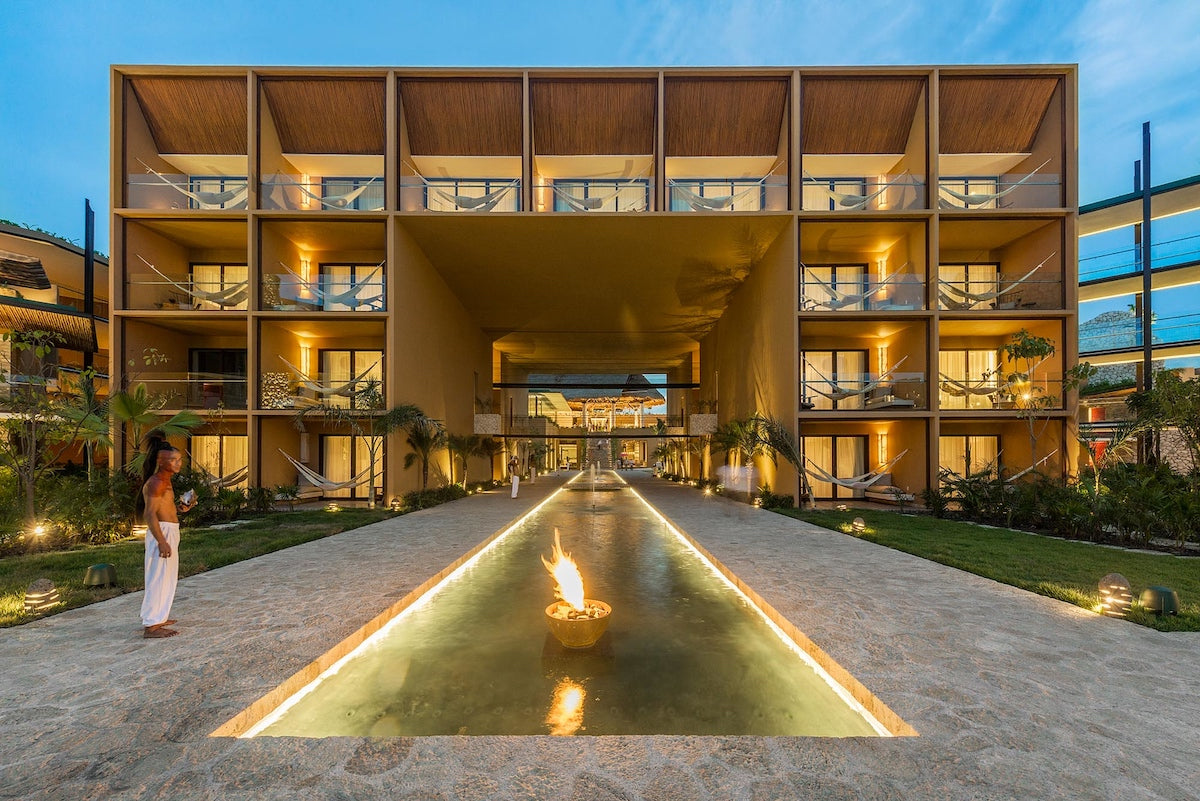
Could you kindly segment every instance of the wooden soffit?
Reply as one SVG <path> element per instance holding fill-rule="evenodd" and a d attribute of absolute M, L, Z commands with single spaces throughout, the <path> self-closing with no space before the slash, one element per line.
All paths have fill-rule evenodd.
<path fill-rule="evenodd" d="M 650 154 L 654 152 L 657 81 L 652 79 L 539 79 L 531 81 L 532 129 L 535 153 L 542 155 L 612 155 Z"/>
<path fill-rule="evenodd" d="M 804 79 L 801 84 L 802 100 L 802 151 L 807 154 L 893 154 L 905 152 L 917 109 L 924 92 L 925 82 L 924 78 L 874 78 L 841 77 Z"/>
<path fill-rule="evenodd" d="M 398 89 L 411 152 L 415 156 L 520 156 L 522 152 L 522 82 L 518 79 L 456 79 L 414 78 L 399 81 Z"/>
<path fill-rule="evenodd" d="M 283 153 L 321 154 L 382 155 L 385 149 L 386 134 L 385 113 L 385 82 L 380 79 L 348 78 L 344 79 L 268 79 L 261 82 L 279 137 Z"/>
<path fill-rule="evenodd" d="M 172 154 L 214 154 L 245 155 L 247 151 L 247 107 L 246 80 L 241 77 L 180 77 L 165 78 L 131 77 L 129 83 L 138 101 L 159 153 Z"/>
<path fill-rule="evenodd" d="M 945 154 L 964 153 L 1028 153 L 1061 79 L 1054 76 L 1011 76 L 989 77 L 945 76 L 940 81 L 939 125 L 940 152 Z"/>
<path fill-rule="evenodd" d="M 666 78 L 664 89 L 665 156 L 670 157 L 740 156 L 777 155 L 788 96 L 788 80 L 784 78 Z"/>

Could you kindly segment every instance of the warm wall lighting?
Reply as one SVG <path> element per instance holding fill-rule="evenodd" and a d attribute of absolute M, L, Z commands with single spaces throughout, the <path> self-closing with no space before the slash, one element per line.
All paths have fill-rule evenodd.
<path fill-rule="evenodd" d="M 311 346 L 304 344 L 300 344 L 300 368 L 302 373 L 306 376 L 311 376 Z"/>
<path fill-rule="evenodd" d="M 878 460 L 879 464 L 886 464 L 888 460 L 889 448 L 888 437 L 887 433 L 881 432 L 878 436 Z"/>
<path fill-rule="evenodd" d="M 877 347 L 878 365 L 879 374 L 886 372 L 889 368 L 888 359 L 889 352 L 888 345 L 882 344 Z"/>
<path fill-rule="evenodd" d="M 309 208 L 311 203 L 310 197 L 307 193 L 302 191 L 301 194 L 301 208 Z M 300 179 L 301 185 L 305 190 L 309 190 L 310 176 L 307 174 L 301 174 Z"/>
<path fill-rule="evenodd" d="M 882 210 L 888 208 L 888 193 L 886 189 L 879 194 L 877 207 Z M 879 175 L 877 187 L 882 188 L 888 184 L 888 175 Z"/>

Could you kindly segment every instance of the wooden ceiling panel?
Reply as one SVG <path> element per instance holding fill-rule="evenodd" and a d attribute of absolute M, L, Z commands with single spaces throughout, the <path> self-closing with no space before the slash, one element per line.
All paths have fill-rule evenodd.
<path fill-rule="evenodd" d="M 985 77 L 947 76 L 940 80 L 940 151 L 947 154 L 960 153 L 1028 153 L 1059 83 L 1059 78 L 1054 76 L 1002 77 Z"/>
<path fill-rule="evenodd" d="M 384 154 L 386 137 L 385 114 L 385 84 L 382 79 L 269 79 L 262 82 L 268 105 L 277 129 L 282 149 L 286 153 L 324 154 L 380 155 Z"/>
<path fill-rule="evenodd" d="M 411 151 L 414 156 L 520 156 L 522 152 L 522 85 L 519 79 L 407 79 L 399 82 L 399 93 Z"/>
<path fill-rule="evenodd" d="M 777 155 L 784 116 L 787 107 L 788 81 L 782 78 L 709 79 L 703 78 L 670 78 L 665 81 L 664 97 L 665 147 L 667 157 L 739 156 Z"/>
<path fill-rule="evenodd" d="M 540 79 L 531 82 L 534 153 L 542 155 L 615 155 L 648 154 L 654 153 L 657 81 L 645 79 L 610 79 L 578 80 Z"/>
<path fill-rule="evenodd" d="M 137 77 L 128 80 L 139 104 L 160 154 L 214 154 L 245 155 L 247 151 L 247 104 L 246 81 L 243 77 Z"/>
<path fill-rule="evenodd" d="M 906 152 L 909 134 L 926 84 L 923 78 L 868 78 L 846 77 L 805 79 L 801 82 L 802 102 L 802 151 L 807 154 L 894 154 Z"/>

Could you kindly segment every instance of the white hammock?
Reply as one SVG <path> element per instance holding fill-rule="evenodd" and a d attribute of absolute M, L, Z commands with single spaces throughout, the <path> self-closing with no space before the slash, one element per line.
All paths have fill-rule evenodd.
<path fill-rule="evenodd" d="M 197 290 L 175 281 L 157 269 L 155 265 L 151 263 L 139 254 L 137 254 L 139 259 L 158 275 L 171 285 L 190 296 L 200 301 L 207 302 L 224 307 L 231 307 L 239 305 L 245 301 L 248 295 L 249 280 L 237 283 L 215 292 Z"/>
<path fill-rule="evenodd" d="M 244 481 L 248 475 L 248 466 L 244 466 L 224 476 L 219 477 L 209 472 L 201 466 L 200 470 L 206 474 L 205 483 L 211 487 L 217 489 L 234 486 Z"/>
<path fill-rule="evenodd" d="M 1033 471 L 1044 464 L 1058 452 L 1057 447 L 1056 449 L 1043 458 L 1027 468 L 1003 480 L 1005 484 L 1010 483 Z"/>
<path fill-rule="evenodd" d="M 891 284 L 893 277 L 901 273 L 898 271 L 866 292 L 858 293 L 844 293 L 813 275 L 809 275 L 809 267 L 801 261 L 801 267 L 805 269 L 805 282 L 811 280 L 821 286 L 831 297 L 827 300 L 819 300 L 808 297 L 806 292 L 805 302 L 817 306 L 822 306 L 831 310 L 837 310 L 866 300 Z M 899 269 L 903 270 L 903 266 Z"/>
<path fill-rule="evenodd" d="M 243 182 L 240 186 L 220 192 L 194 192 L 190 191 L 151 168 L 139 159 L 139 163 L 164 183 L 192 200 L 202 209 L 220 209 L 239 208 L 246 202 L 248 195 L 248 182 Z"/>
<path fill-rule="evenodd" d="M 1020 278 L 1003 287 L 996 290 L 982 293 L 972 293 L 949 282 L 939 279 L 939 295 L 944 303 L 948 303 L 957 308 L 964 308 L 980 302 L 984 302 L 993 300 L 1012 291 L 1024 283 L 1052 258 L 1057 254 L 1053 252 Z M 947 297 L 947 292 L 957 297 L 958 299 Z"/>
<path fill-rule="evenodd" d="M 622 183 L 617 183 L 612 191 L 606 195 L 581 198 L 571 195 L 565 187 L 561 187 L 554 183 L 549 186 L 556 196 L 560 198 L 571 208 L 575 211 L 580 211 L 584 212 L 599 209 L 607 202 L 615 198 L 625 189 L 635 185 L 646 177 L 650 169 L 648 168 L 640 174 L 628 179 Z"/>
<path fill-rule="evenodd" d="M 810 185 L 818 187 L 834 201 L 840 207 L 853 210 L 861 209 L 888 189 L 897 184 L 904 183 L 903 179 L 911 174 L 910 170 L 906 170 L 895 179 L 881 185 L 879 189 L 869 194 L 863 195 L 851 193 L 842 193 L 829 188 L 828 183 L 832 180 L 836 183 L 838 179 L 829 179 L 825 180 L 814 177 L 806 171 L 802 171 L 805 181 Z"/>
<path fill-rule="evenodd" d="M 1011 386 L 1009 382 L 999 383 L 993 380 L 999 372 L 999 367 L 994 370 L 983 374 L 979 383 L 968 383 L 957 380 L 939 372 L 940 380 L 940 390 L 952 396 L 961 397 L 969 395 L 990 396 L 1004 390 L 1008 390 Z"/>
<path fill-rule="evenodd" d="M 327 386 L 309 379 L 304 373 L 281 356 L 279 356 L 280 360 L 293 372 L 300 387 L 308 390 L 319 396 L 336 396 L 349 397 L 355 393 L 357 385 L 363 382 L 371 371 L 379 364 L 378 360 L 364 371 L 344 384 L 336 386 Z"/>
<path fill-rule="evenodd" d="M 892 376 L 897 369 L 909 357 L 906 355 L 876 378 L 869 381 L 860 389 L 844 389 L 824 375 L 810 364 L 807 368 L 816 374 L 820 380 L 832 388 L 829 392 L 809 385 L 806 381 L 806 387 L 816 393 L 833 401 L 838 401 L 857 396 L 863 396 L 878 387 L 892 380 Z"/>
<path fill-rule="evenodd" d="M 1009 185 L 1005 189 L 990 193 L 961 193 L 943 186 L 939 187 L 940 191 L 960 201 L 967 208 L 1000 199 L 1018 188 L 1032 178 L 1040 169 L 1052 160 L 1048 158 L 1036 168 L 1019 180 Z M 944 204 L 952 207 L 954 204 Z"/>
<path fill-rule="evenodd" d="M 679 182 L 672 179 L 668 181 L 671 188 L 676 191 L 693 210 L 702 211 L 718 211 L 731 209 L 736 202 L 751 192 L 759 190 L 784 162 L 780 158 L 764 176 L 742 190 L 728 195 L 709 197 L 699 195 L 693 192 L 684 185 L 687 181 Z"/>
<path fill-rule="evenodd" d="M 520 178 L 512 179 L 511 182 L 481 196 L 472 196 L 452 193 L 440 187 L 439 184 L 426 178 L 418 171 L 414 165 L 406 161 L 405 163 L 412 171 L 415 177 L 421 180 L 427 189 L 431 189 L 438 195 L 461 210 L 475 212 L 488 212 L 497 206 L 509 191 L 520 186 Z"/>
<path fill-rule="evenodd" d="M 287 265 L 281 261 L 277 262 L 323 305 L 347 305 L 356 310 L 359 306 L 370 306 L 374 307 L 382 303 L 384 295 L 382 294 L 360 299 L 359 294 L 370 284 L 372 279 L 380 272 L 386 262 L 380 262 L 370 274 L 361 280 L 352 282 L 348 289 L 338 293 L 334 293 L 320 288 L 319 284 L 307 281 Z"/>
<path fill-rule="evenodd" d="M 309 468 L 279 448 L 280 453 L 295 467 L 300 477 L 312 485 L 326 492 L 353 488 L 368 482 L 371 477 L 371 467 L 365 469 L 352 479 L 342 482 L 334 482 Z"/>
<path fill-rule="evenodd" d="M 909 450 L 907 448 L 895 457 L 873 471 L 852 477 L 840 478 L 833 476 L 806 457 L 805 462 L 810 466 L 805 468 L 805 472 L 812 476 L 818 481 L 830 483 L 849 489 L 867 489 L 879 481 L 884 476 L 888 474 L 890 470 Z"/>
<path fill-rule="evenodd" d="M 333 196 L 324 196 L 310 191 L 304 184 L 292 180 L 285 176 L 276 175 L 264 182 L 276 186 L 293 186 L 306 196 L 326 207 L 338 209 L 347 209 L 368 188 L 378 180 L 380 180 L 378 176 L 373 176 L 365 183 L 346 194 Z"/>

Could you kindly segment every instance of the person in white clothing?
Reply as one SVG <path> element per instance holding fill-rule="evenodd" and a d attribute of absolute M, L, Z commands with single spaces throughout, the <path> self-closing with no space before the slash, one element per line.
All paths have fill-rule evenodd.
<path fill-rule="evenodd" d="M 511 483 L 511 498 L 517 498 L 520 479 L 517 470 L 519 463 L 517 456 L 513 454 L 507 464 L 509 470 Z"/>
<path fill-rule="evenodd" d="M 141 617 L 144 638 L 164 638 L 175 636 L 179 632 L 167 627 L 175 622 L 169 616 L 178 578 L 179 513 L 190 511 L 195 505 L 195 499 L 175 501 L 171 478 L 181 470 L 182 460 L 180 451 L 163 440 L 152 439 L 148 452 L 145 470 L 146 478 L 142 491 L 145 507 L 145 519 L 148 529 L 145 542 L 145 593 L 141 609 Z"/>

